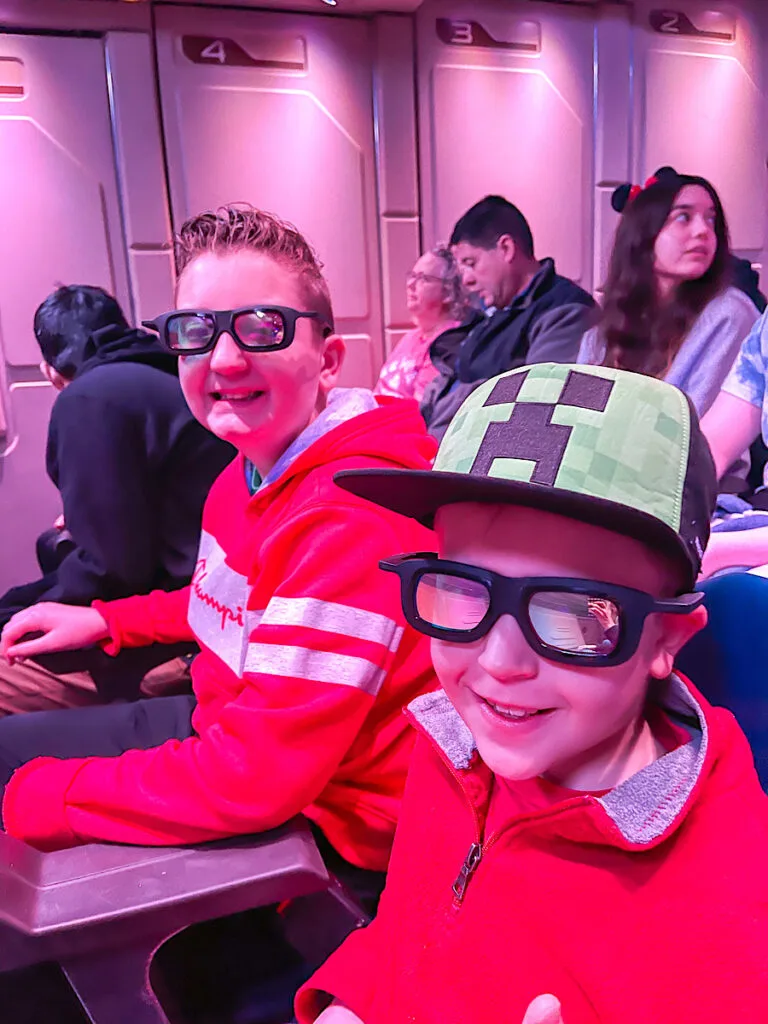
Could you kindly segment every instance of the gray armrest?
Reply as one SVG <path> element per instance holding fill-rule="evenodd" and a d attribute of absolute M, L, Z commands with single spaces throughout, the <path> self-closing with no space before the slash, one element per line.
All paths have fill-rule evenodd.
<path fill-rule="evenodd" d="M 305 819 L 298 818 L 268 833 L 186 848 L 157 848 L 91 845 L 44 855 L 0 832 L 0 972 L 47 960 L 62 962 L 97 951 L 101 957 L 110 949 L 157 945 L 180 929 L 197 922 L 323 890 L 330 881 Z"/>

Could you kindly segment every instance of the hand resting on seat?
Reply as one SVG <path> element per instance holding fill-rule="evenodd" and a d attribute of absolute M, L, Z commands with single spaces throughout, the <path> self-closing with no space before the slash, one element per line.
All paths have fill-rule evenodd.
<path fill-rule="evenodd" d="M 102 615 L 95 608 L 43 602 L 23 610 L 12 617 L 2 631 L 0 638 L 0 654 L 13 664 L 16 659 L 67 650 L 77 650 L 94 645 L 109 636 L 107 624 Z M 33 633 L 33 638 L 23 640 L 28 635 Z"/>

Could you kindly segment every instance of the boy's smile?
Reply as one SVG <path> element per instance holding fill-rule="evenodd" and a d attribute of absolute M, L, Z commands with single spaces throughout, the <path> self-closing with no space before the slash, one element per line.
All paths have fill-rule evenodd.
<path fill-rule="evenodd" d="M 327 392 L 335 385 L 344 345 L 337 336 L 323 338 L 317 321 L 298 319 L 293 342 L 283 350 L 253 353 L 242 350 L 228 332 L 220 336 L 211 352 L 179 357 L 179 377 L 185 397 L 195 417 L 216 435 L 228 441 L 255 464 L 262 478 L 285 450 L 324 408 Z M 196 257 L 182 272 L 177 291 L 177 308 L 221 310 L 236 309 L 255 304 L 276 305 L 309 312 L 308 293 L 299 270 L 254 250 L 238 250 L 224 254 L 208 252 Z"/>
<path fill-rule="evenodd" d="M 472 643 L 453 643 L 432 639 L 432 656 L 440 682 L 475 737 L 480 756 L 496 774 L 513 780 L 544 775 L 569 788 L 588 790 L 612 788 L 659 756 L 643 716 L 649 679 L 669 676 L 677 649 L 700 627 L 705 612 L 698 610 L 685 616 L 654 614 L 647 618 L 637 651 L 626 663 L 612 666 L 576 665 L 553 662 L 532 649 L 512 615 L 502 615 L 484 638 Z M 640 542 L 598 527 L 537 510 L 495 505 L 462 504 L 443 507 L 436 517 L 441 556 L 513 577 L 548 576 L 592 578 L 641 590 L 658 597 L 673 595 L 676 581 L 667 564 Z"/>
<path fill-rule="evenodd" d="M 223 388 L 211 392 L 211 396 L 214 401 L 223 402 L 227 402 L 230 404 L 238 404 L 252 402 L 264 396 L 265 392 L 261 390 L 229 389 Z"/>
<path fill-rule="evenodd" d="M 554 709 L 550 708 L 543 709 L 506 704 L 496 701 L 488 700 L 481 697 L 484 703 L 484 710 L 489 714 L 494 722 L 499 718 L 503 724 L 513 726 L 517 729 L 525 725 L 540 724 L 542 717 L 551 714 Z"/>

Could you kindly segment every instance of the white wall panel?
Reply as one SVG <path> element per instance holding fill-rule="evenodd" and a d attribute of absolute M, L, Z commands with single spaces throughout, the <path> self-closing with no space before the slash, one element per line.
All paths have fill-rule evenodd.
<path fill-rule="evenodd" d="M 539 257 L 554 256 L 560 272 L 591 287 L 591 194 L 593 175 L 593 51 L 594 11 L 532 3 L 460 3 L 427 1 L 418 13 L 421 178 L 425 245 L 449 236 L 453 223 L 468 207 L 488 193 L 500 193 L 518 206 L 530 221 Z"/>
<path fill-rule="evenodd" d="M 33 313 L 41 301 L 60 283 L 100 285 L 116 295 L 128 313 L 131 309 L 114 161 L 103 44 L 102 39 L 0 34 L 0 325 L 2 396 L 7 427 L 0 449 L 0 590 L 35 577 L 34 538 L 58 515 L 58 497 L 45 476 L 45 444 L 49 412 L 54 396 L 51 387 L 42 383 L 37 366 L 41 356 L 32 332 Z M 21 91 L 8 88 L 10 77 L 2 62 L 11 59 L 21 66 Z"/>
<path fill-rule="evenodd" d="M 163 147 L 160 127 L 151 36 L 143 33 L 111 32 L 106 36 L 106 54 L 110 101 L 130 280 L 136 322 L 153 317 L 159 309 L 171 309 L 173 302 L 173 266 L 170 221 L 166 188 Z"/>
<path fill-rule="evenodd" d="M 607 267 L 618 217 L 611 207 L 611 196 L 616 186 L 632 178 L 632 54 L 633 34 L 629 8 L 607 5 L 598 12 L 595 41 L 596 72 L 595 180 L 594 225 L 594 256 L 593 287 L 598 296 L 606 277 Z"/>
<path fill-rule="evenodd" d="M 406 276 L 419 255 L 421 247 L 419 184 L 417 161 L 416 104 L 414 67 L 415 51 L 412 19 L 386 15 L 376 18 L 375 83 L 376 142 L 381 248 L 381 266 L 386 352 L 391 351 L 393 339 L 399 339 L 412 324 L 406 301 Z"/>
<path fill-rule="evenodd" d="M 688 0 L 677 0 L 665 22 L 652 15 L 657 5 L 649 0 L 640 0 L 635 9 L 635 83 L 636 175 L 640 181 L 661 165 L 669 164 L 686 173 L 698 174 L 710 179 L 720 193 L 727 212 L 734 249 L 759 258 L 765 241 L 766 158 L 767 133 L 764 76 L 760 52 L 765 53 L 768 40 L 759 38 L 747 4 L 693 3 Z"/>
<path fill-rule="evenodd" d="M 174 224 L 178 227 L 189 215 L 229 202 L 244 201 L 275 212 L 299 225 L 324 259 L 339 329 L 348 339 L 347 382 L 371 384 L 382 355 L 378 241 L 375 178 L 372 88 L 372 44 L 369 24 L 353 19 L 222 11 L 159 9 L 157 13 L 159 63 Z"/>
<path fill-rule="evenodd" d="M 9 389 L 9 417 L 13 424 L 13 434 L 0 462 L 0 520 L 2 527 L 0 534 L 0 593 L 4 593 L 9 587 L 37 579 L 41 575 L 35 556 L 35 539 L 50 526 L 62 510 L 58 493 L 45 472 L 45 440 L 50 413 L 56 393 L 50 385 L 37 381 L 13 384 Z"/>
<path fill-rule="evenodd" d="M 0 220 L 0 313 L 3 319 L 3 346 L 6 360 L 16 366 L 37 364 L 40 355 L 31 331 L 33 309 L 59 283 L 83 282 L 108 288 L 129 308 L 129 304 L 111 135 L 102 40 L 4 35 L 0 37 L 0 57 L 15 57 L 23 63 L 24 96 L 0 98 Z"/>

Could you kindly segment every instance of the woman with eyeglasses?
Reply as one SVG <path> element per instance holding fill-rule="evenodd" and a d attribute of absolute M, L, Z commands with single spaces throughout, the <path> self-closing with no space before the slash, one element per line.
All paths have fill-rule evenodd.
<path fill-rule="evenodd" d="M 438 373 L 430 358 L 430 344 L 442 333 L 459 325 L 465 317 L 467 302 L 460 275 L 451 251 L 445 247 L 439 246 L 421 255 L 414 265 L 406 281 L 408 311 L 415 325 L 399 342 L 382 369 L 374 391 L 379 394 L 412 399 L 421 401 L 426 387 Z"/>

